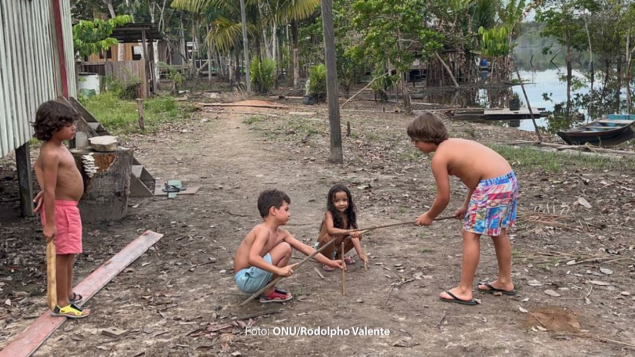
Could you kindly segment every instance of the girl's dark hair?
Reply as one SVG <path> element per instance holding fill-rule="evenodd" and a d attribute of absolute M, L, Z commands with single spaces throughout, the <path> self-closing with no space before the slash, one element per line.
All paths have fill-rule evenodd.
<path fill-rule="evenodd" d="M 345 185 L 341 184 L 336 184 L 330 189 L 328 193 L 327 204 L 327 210 L 332 213 L 333 219 L 334 227 L 342 229 L 356 229 L 358 228 L 356 220 L 355 204 L 354 203 L 349 189 Z M 348 200 L 348 206 L 345 212 L 348 219 L 348 227 L 344 227 L 344 223 L 337 210 L 333 203 L 333 200 L 337 192 L 345 192 L 347 196 Z"/>
<path fill-rule="evenodd" d="M 34 136 L 40 140 L 47 141 L 51 139 L 53 134 L 54 133 L 64 127 L 71 125 L 80 118 L 79 113 L 69 106 L 60 102 L 54 101 L 47 101 L 38 108 L 35 122 L 31 124 L 35 130 Z"/>

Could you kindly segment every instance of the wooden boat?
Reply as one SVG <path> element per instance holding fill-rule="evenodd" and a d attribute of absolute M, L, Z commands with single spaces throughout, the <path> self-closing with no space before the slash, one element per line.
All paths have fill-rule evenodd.
<path fill-rule="evenodd" d="M 565 131 L 556 132 L 567 144 L 574 145 L 583 145 L 587 143 L 598 145 L 615 145 L 635 137 L 632 127 L 635 120 L 635 115 L 623 115 L 611 114 L 599 120 Z"/>

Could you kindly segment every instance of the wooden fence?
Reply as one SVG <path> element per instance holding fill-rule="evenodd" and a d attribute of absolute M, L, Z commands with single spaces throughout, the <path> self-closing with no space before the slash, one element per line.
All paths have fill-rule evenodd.
<path fill-rule="evenodd" d="M 118 61 L 96 62 L 83 62 L 79 64 L 78 73 L 94 73 L 103 76 L 108 76 L 123 83 L 129 83 L 137 78 L 141 82 L 143 98 L 148 98 L 151 86 L 150 81 L 147 75 L 145 65 L 143 60 L 138 61 Z M 151 70 L 154 66 L 152 62 L 149 63 Z"/>

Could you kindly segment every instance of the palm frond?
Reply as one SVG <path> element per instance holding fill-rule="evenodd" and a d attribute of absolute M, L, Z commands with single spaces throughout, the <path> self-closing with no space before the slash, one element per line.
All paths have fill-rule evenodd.
<path fill-rule="evenodd" d="M 170 6 L 176 9 L 183 10 L 195 13 L 202 13 L 206 8 L 210 7 L 221 8 L 227 10 L 235 10 L 237 7 L 239 11 L 239 6 L 237 1 L 217 0 L 173 0 Z"/>
<path fill-rule="evenodd" d="M 320 5 L 320 0 L 286 0 L 281 4 L 280 12 L 283 18 L 290 20 L 301 20 L 309 17 L 317 10 Z"/>
<path fill-rule="evenodd" d="M 242 40 L 242 23 L 223 17 L 219 17 L 212 23 L 213 29 L 206 35 L 206 40 L 209 45 L 216 48 L 221 52 L 228 52 L 231 48 Z M 252 24 L 248 23 L 247 28 L 248 35 L 257 35 L 258 31 L 256 27 Z"/>

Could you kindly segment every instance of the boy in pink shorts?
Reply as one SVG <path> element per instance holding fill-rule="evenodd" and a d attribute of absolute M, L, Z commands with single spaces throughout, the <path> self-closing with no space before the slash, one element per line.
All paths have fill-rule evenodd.
<path fill-rule="evenodd" d="M 429 226 L 436 217 L 441 214 L 449 202 L 450 196 L 449 175 L 456 176 L 468 187 L 469 192 L 463 206 L 454 212 L 457 218 L 464 218 L 463 231 L 463 249 L 461 278 L 459 286 L 440 293 L 441 301 L 475 306 L 472 289 L 473 282 L 480 255 L 480 236 L 484 234 L 492 237 L 498 262 L 499 274 L 498 279 L 492 282 L 479 284 L 479 291 L 489 293 L 499 292 L 505 295 L 516 295 L 511 278 L 511 246 L 506 230 L 515 224 L 518 193 L 518 186 L 514 172 L 508 162 L 501 156 L 491 149 L 474 141 L 450 138 L 442 121 L 434 114 L 427 112 L 421 115 L 410 124 L 407 130 L 409 136 L 419 150 L 425 153 L 436 152 L 430 165 L 437 185 L 437 196 L 430 209 L 417 219 L 417 225 Z"/>
<path fill-rule="evenodd" d="M 41 212 L 41 217 L 44 236 L 47 242 L 54 240 L 56 251 L 56 269 L 57 305 L 52 312 L 52 316 L 63 316 L 76 319 L 87 317 L 90 313 L 90 309 L 83 309 L 77 305 L 83 300 L 82 296 L 72 291 L 73 264 L 75 255 L 82 253 L 82 224 L 79 210 L 77 206 L 84 190 L 82 177 L 76 166 L 74 158 L 63 142 L 74 137 L 76 128 L 74 123 L 79 118 L 79 114 L 73 109 L 66 105 L 59 102 L 49 101 L 40 106 L 36 114 L 36 119 L 33 125 L 36 139 L 44 141 L 34 168 L 38 183 L 42 190 L 35 198 L 36 205 L 35 212 Z"/>

